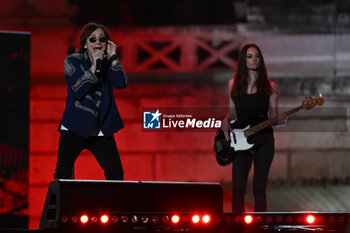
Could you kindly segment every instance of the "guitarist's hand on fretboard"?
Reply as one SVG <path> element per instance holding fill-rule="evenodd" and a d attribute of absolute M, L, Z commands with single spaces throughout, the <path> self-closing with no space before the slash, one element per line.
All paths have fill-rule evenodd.
<path fill-rule="evenodd" d="M 285 126 L 285 125 L 287 122 L 288 118 L 286 114 L 284 113 L 283 113 L 278 116 L 276 122 L 272 125 L 275 127 L 281 127 Z"/>

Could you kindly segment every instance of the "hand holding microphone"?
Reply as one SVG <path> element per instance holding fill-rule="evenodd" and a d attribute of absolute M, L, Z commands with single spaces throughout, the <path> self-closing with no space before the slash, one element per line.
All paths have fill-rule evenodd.
<path fill-rule="evenodd" d="M 95 67 L 95 73 L 101 73 L 102 71 L 102 60 L 103 60 L 105 55 L 104 52 L 100 49 L 95 49 L 94 52 L 93 56 Z"/>
<path fill-rule="evenodd" d="M 117 51 L 117 45 L 111 41 L 109 40 L 106 42 L 108 43 L 107 46 L 105 53 L 103 50 L 102 52 L 102 48 L 95 48 L 92 53 L 93 63 L 91 67 L 91 71 L 94 73 L 101 73 L 102 71 L 102 62 L 105 57 L 108 56 L 108 59 L 112 62 L 112 66 L 113 65 L 118 62 L 119 58 L 116 51 Z"/>

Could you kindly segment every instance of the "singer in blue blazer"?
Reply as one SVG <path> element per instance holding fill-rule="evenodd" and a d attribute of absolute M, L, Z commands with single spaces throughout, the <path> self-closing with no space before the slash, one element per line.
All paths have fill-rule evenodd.
<path fill-rule="evenodd" d="M 99 75 L 93 74 L 89 69 L 92 64 L 88 56 L 87 52 L 70 55 L 65 59 L 64 68 L 65 66 L 65 78 L 68 85 L 66 107 L 62 117 L 61 124 L 77 134 L 85 138 L 92 135 L 98 127 L 105 136 L 110 136 L 123 128 L 123 123 L 116 105 L 113 93 L 113 88 L 121 89 L 127 87 L 127 77 L 120 63 L 113 66 L 107 61 L 106 72 Z"/>
<path fill-rule="evenodd" d="M 113 134 L 123 128 L 123 123 L 116 104 L 113 92 L 113 88 L 121 89 L 126 87 L 128 83 L 128 78 L 121 64 L 116 52 L 117 46 L 111 41 L 107 29 L 102 25 L 90 23 L 84 27 L 80 36 L 80 48 L 78 53 L 67 56 L 64 62 L 64 72 L 67 85 L 67 95 L 66 106 L 59 126 L 60 136 L 58 156 L 56 170 L 54 178 L 58 179 L 65 178 L 73 178 L 72 170 L 75 161 L 82 150 L 86 149 L 92 152 L 100 165 L 104 170 L 107 179 L 123 180 L 123 171 L 117 147 L 114 139 Z"/>

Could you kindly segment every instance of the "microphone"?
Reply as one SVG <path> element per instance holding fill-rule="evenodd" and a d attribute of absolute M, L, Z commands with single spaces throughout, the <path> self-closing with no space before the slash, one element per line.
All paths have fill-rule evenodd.
<path fill-rule="evenodd" d="M 96 61 L 96 71 L 94 72 L 98 73 L 101 73 L 102 61 L 99 57 Z"/>

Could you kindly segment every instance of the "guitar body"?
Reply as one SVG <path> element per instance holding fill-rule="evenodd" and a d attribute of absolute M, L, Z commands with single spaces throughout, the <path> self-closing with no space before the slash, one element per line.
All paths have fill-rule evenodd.
<path fill-rule="evenodd" d="M 234 159 L 234 153 L 235 153 L 234 149 L 230 147 L 231 142 L 226 140 L 224 133 L 222 130 L 219 130 L 215 136 L 214 143 L 214 149 L 216 157 L 216 159 L 219 165 L 224 166 L 228 166 Z"/>
<path fill-rule="evenodd" d="M 223 130 L 219 130 L 215 136 L 214 145 L 214 149 L 216 157 L 218 163 L 223 166 L 227 166 L 234 160 L 236 152 L 241 151 L 245 151 L 251 149 L 254 145 L 247 142 L 247 137 L 253 135 L 258 132 L 274 124 L 279 121 L 279 115 L 274 117 L 266 120 L 255 125 L 251 127 L 249 125 L 244 128 L 239 126 L 246 125 L 244 124 L 239 125 L 235 123 L 230 125 L 233 132 L 234 133 L 230 133 L 230 140 L 226 141 Z M 323 105 L 324 100 L 321 96 L 314 98 L 310 98 L 303 101 L 301 105 L 283 113 L 284 117 L 287 117 L 303 109 L 307 110 L 311 109 L 317 105 Z M 252 122 L 251 120 L 247 122 Z"/>
<path fill-rule="evenodd" d="M 246 137 L 245 138 L 244 131 L 245 131 L 250 128 L 250 125 L 249 125 L 242 129 L 233 129 L 233 133 L 230 133 L 230 141 L 231 141 L 230 145 L 234 150 L 235 151 L 242 151 L 251 149 L 254 145 L 255 144 L 249 144 Z"/>
<path fill-rule="evenodd" d="M 228 141 L 227 142 L 223 131 L 221 130 L 218 131 L 215 137 L 214 150 L 216 154 L 216 159 L 218 163 L 222 166 L 227 166 L 231 163 L 232 163 L 234 159 L 237 152 L 240 151 L 245 151 L 250 149 L 253 148 L 254 144 L 250 144 L 247 139 L 244 135 L 244 131 L 250 128 L 250 126 L 246 126 L 245 128 L 241 129 L 233 129 L 233 133 L 230 133 L 230 140 Z"/>

